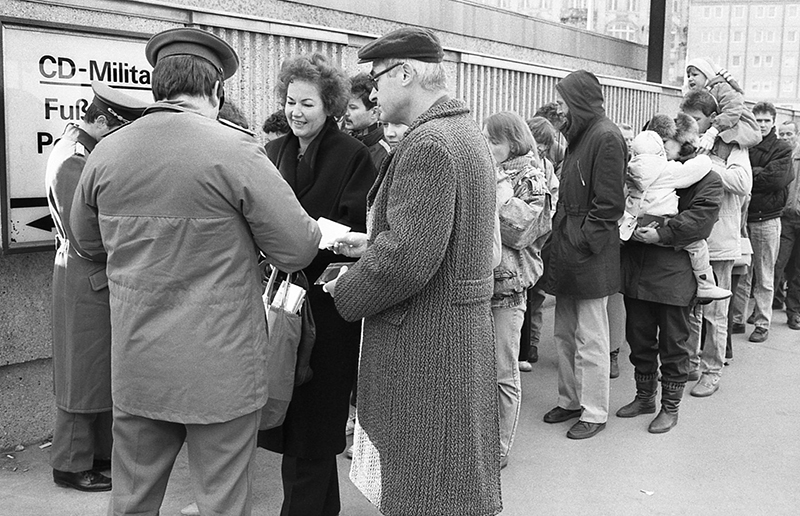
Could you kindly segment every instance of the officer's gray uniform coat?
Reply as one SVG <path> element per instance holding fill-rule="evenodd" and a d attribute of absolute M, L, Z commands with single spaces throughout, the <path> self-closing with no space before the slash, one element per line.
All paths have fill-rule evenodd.
<path fill-rule="evenodd" d="M 78 256 L 72 243 L 70 212 L 74 193 L 88 156 L 98 141 L 75 125 L 70 124 L 54 147 L 47 164 L 46 182 L 49 207 L 57 232 L 57 248 L 53 274 L 52 330 L 53 344 L 54 386 L 57 407 L 70 413 L 91 413 L 107 411 L 112 409 L 110 356 L 111 352 L 111 326 L 104 252 L 97 255 L 94 262 Z"/>
<path fill-rule="evenodd" d="M 267 335 L 257 255 L 259 249 L 280 269 L 294 271 L 306 266 L 316 255 L 320 234 L 317 224 L 304 211 L 253 135 L 203 116 L 181 101 L 161 101 L 150 107 L 140 119 L 105 137 L 88 159 L 73 203 L 72 222 L 77 244 L 89 256 L 106 251 L 112 322 L 112 387 L 115 409 L 144 418 L 188 424 L 223 423 L 259 410 L 267 400 Z"/>

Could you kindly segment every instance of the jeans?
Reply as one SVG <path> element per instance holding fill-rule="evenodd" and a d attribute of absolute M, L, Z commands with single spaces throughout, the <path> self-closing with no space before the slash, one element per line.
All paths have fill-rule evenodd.
<path fill-rule="evenodd" d="M 728 311 L 730 298 L 722 300 L 714 301 L 706 305 L 697 305 L 690 312 L 689 323 L 690 327 L 689 346 L 691 370 L 699 367 L 702 373 L 720 376 L 723 367 L 728 333 Z M 731 283 L 731 273 L 733 268 L 734 260 L 725 260 L 723 261 L 712 261 L 711 265 L 717 280 L 717 285 L 721 288 L 730 289 Z M 705 344 L 701 352 L 701 325 L 704 320 L 706 328 Z"/>
<path fill-rule="evenodd" d="M 754 318 L 755 327 L 769 329 L 771 321 L 775 269 L 781 237 L 781 221 L 779 217 L 770 220 L 748 223 L 749 237 L 753 248 L 752 265 L 747 275 L 743 276 L 733 298 L 733 322 L 742 324 L 749 314 L 749 298 L 751 286 L 755 303 Z"/>
<path fill-rule="evenodd" d="M 580 420 L 593 423 L 605 423 L 608 417 L 609 395 L 610 346 L 609 341 L 608 297 L 593 299 L 580 299 L 558 296 L 556 298 L 554 334 L 558 357 L 558 406 L 564 409 L 571 410 L 583 409 Z"/>
<path fill-rule="evenodd" d="M 520 332 L 524 319 L 526 306 L 524 292 L 522 297 L 514 296 L 504 298 L 505 302 L 492 299 L 492 311 L 495 325 L 496 345 L 496 361 L 499 404 L 500 452 L 501 458 L 507 456 L 511 449 L 518 422 L 522 397 L 522 392 L 518 361 L 520 341 Z"/>

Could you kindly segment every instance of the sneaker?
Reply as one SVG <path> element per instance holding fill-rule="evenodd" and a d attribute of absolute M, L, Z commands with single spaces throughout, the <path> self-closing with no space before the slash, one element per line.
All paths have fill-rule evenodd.
<path fill-rule="evenodd" d="M 748 318 L 746 322 L 748 323 L 746 324 L 754 325 L 755 323 L 755 313 L 752 313 Z"/>
<path fill-rule="evenodd" d="M 716 375 L 707 374 L 703 374 L 697 384 L 690 390 L 690 395 L 696 397 L 707 397 L 713 395 L 718 390 L 720 377 Z"/>
<path fill-rule="evenodd" d="M 796 330 L 800 330 L 800 314 L 795 314 L 791 316 L 788 319 L 787 323 L 790 329 Z"/>
<path fill-rule="evenodd" d="M 741 323 L 733 323 L 731 327 L 731 333 L 734 334 L 744 334 L 746 329 L 746 328 L 745 324 Z"/>
<path fill-rule="evenodd" d="M 766 341 L 768 337 L 769 331 L 768 329 L 760 327 L 756 327 L 749 337 L 750 342 L 760 343 Z"/>
<path fill-rule="evenodd" d="M 193 501 L 193 503 L 181 509 L 180 513 L 184 516 L 200 516 L 200 512 L 197 503 Z"/>
<path fill-rule="evenodd" d="M 780 299 L 774 298 L 773 299 L 772 306 L 773 310 L 781 310 L 784 308 L 784 304 Z"/>
<path fill-rule="evenodd" d="M 519 371 L 524 372 L 531 372 L 532 370 L 532 365 L 527 361 L 519 361 L 518 363 L 518 367 Z"/>

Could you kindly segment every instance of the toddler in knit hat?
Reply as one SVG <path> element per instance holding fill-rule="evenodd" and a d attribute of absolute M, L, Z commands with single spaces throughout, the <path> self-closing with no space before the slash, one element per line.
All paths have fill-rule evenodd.
<path fill-rule="evenodd" d="M 707 89 L 717 102 L 718 110 L 711 126 L 701 138 L 698 147 L 701 151 L 710 151 L 718 135 L 727 144 L 735 143 L 744 148 L 752 147 L 761 141 L 761 132 L 753 114 L 745 104 L 743 91 L 727 70 L 717 67 L 709 58 L 695 58 L 688 61 L 686 69 L 687 79 L 687 86 L 689 90 Z"/>
<path fill-rule="evenodd" d="M 675 123 L 669 124 L 661 119 L 649 125 L 664 131 L 673 131 L 664 138 L 657 131 L 645 130 L 635 137 L 631 145 L 631 158 L 626 179 L 626 213 L 619 222 L 621 239 L 628 240 L 637 226 L 663 227 L 667 220 L 678 214 L 678 200 L 677 189 L 689 187 L 707 175 L 712 165 L 710 157 L 704 154 L 692 158 L 683 163 L 669 160 L 665 148 L 665 141 L 670 145 L 677 143 L 679 149 L 682 142 L 676 141 L 677 132 Z M 689 254 L 697 285 L 696 297 L 701 301 L 725 299 L 731 296 L 731 291 L 717 287 L 709 261 L 708 247 L 705 240 L 700 240 L 683 247 Z M 681 139 L 693 140 L 692 134 L 682 134 Z"/>

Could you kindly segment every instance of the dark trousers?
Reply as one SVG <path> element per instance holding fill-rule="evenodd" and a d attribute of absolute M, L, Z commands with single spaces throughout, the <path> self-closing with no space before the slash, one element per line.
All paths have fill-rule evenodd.
<path fill-rule="evenodd" d="M 775 267 L 775 297 L 786 303 L 787 316 L 800 314 L 800 217 L 781 217 L 781 234 L 780 247 Z M 779 285 L 785 279 L 787 283 L 785 296 L 780 296 Z"/>
<path fill-rule="evenodd" d="M 543 323 L 543 319 L 542 306 L 545 299 L 545 295 L 535 287 L 527 290 L 526 309 L 521 330 L 520 339 L 520 344 L 519 361 L 525 361 L 529 360 L 531 347 L 539 345 L 541 330 Z"/>
<path fill-rule="evenodd" d="M 339 491 L 337 462 L 335 455 L 325 459 L 306 459 L 284 454 L 281 469 L 284 491 L 284 501 L 281 509 L 280 516 L 334 516 L 339 514 L 341 507 Z"/>
<path fill-rule="evenodd" d="M 686 382 L 690 368 L 689 356 L 690 352 L 687 342 L 689 335 L 689 308 L 639 300 L 625 296 L 626 320 L 626 336 L 631 350 L 630 359 L 638 375 L 649 375 L 657 373 L 660 358 L 662 380 L 674 382 Z"/>
<path fill-rule="evenodd" d="M 50 463 L 54 470 L 69 472 L 80 472 L 92 469 L 94 459 L 110 459 L 112 448 L 112 411 L 93 413 L 72 413 L 57 408 L 50 458 Z"/>

